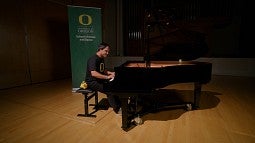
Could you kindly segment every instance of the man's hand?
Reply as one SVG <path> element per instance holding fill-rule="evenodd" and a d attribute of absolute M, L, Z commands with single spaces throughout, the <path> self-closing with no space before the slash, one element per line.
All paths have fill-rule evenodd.
<path fill-rule="evenodd" d="M 109 78 L 109 79 L 113 79 L 115 76 L 115 72 L 109 72 L 107 73 Z"/>

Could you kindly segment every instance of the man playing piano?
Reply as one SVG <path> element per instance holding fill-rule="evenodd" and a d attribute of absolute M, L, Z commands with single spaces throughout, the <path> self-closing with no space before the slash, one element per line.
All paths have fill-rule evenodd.
<path fill-rule="evenodd" d="M 110 50 L 110 45 L 106 43 L 103 43 L 99 44 L 96 54 L 95 54 L 88 59 L 87 64 L 87 69 L 86 76 L 85 80 L 89 88 L 93 90 L 98 91 L 107 95 L 107 98 L 110 105 L 113 108 L 114 112 L 120 114 L 121 112 L 121 108 L 120 110 L 121 105 L 121 103 L 118 97 L 110 93 L 112 92 L 108 92 L 110 87 L 110 80 L 114 78 L 115 76 L 115 72 L 109 71 L 105 68 L 104 57 L 105 59 L 108 55 Z"/>

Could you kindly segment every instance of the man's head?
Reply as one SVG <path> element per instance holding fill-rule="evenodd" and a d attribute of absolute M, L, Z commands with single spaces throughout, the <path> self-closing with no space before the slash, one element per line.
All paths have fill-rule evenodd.
<path fill-rule="evenodd" d="M 108 56 L 110 49 L 110 45 L 106 43 L 102 42 L 104 43 L 100 43 L 98 46 L 97 54 L 100 58 L 104 58 Z"/>

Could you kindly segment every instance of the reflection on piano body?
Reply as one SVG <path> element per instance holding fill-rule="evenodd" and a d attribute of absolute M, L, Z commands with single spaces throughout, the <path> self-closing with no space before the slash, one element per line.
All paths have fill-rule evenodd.
<path fill-rule="evenodd" d="M 116 76 L 114 81 L 118 84 L 114 88 L 114 90 L 119 91 L 150 91 L 154 89 L 161 88 L 174 83 L 192 82 L 207 83 L 211 78 L 211 70 L 212 66 L 211 63 L 204 62 L 190 61 L 181 61 L 183 62 L 175 61 L 150 61 L 150 67 L 146 67 L 145 63 L 142 61 L 129 61 L 118 67 L 115 67 Z"/>

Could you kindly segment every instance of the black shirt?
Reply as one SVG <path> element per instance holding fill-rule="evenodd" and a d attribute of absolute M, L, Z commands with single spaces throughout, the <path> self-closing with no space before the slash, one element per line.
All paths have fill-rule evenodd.
<path fill-rule="evenodd" d="M 96 55 L 94 55 L 88 59 L 87 64 L 86 79 L 84 80 L 88 83 L 94 81 L 102 82 L 105 80 L 101 79 L 98 79 L 94 77 L 92 77 L 91 72 L 92 71 L 96 71 L 102 74 L 104 74 L 105 68 L 105 66 L 104 59 L 99 57 L 95 54 Z"/>

